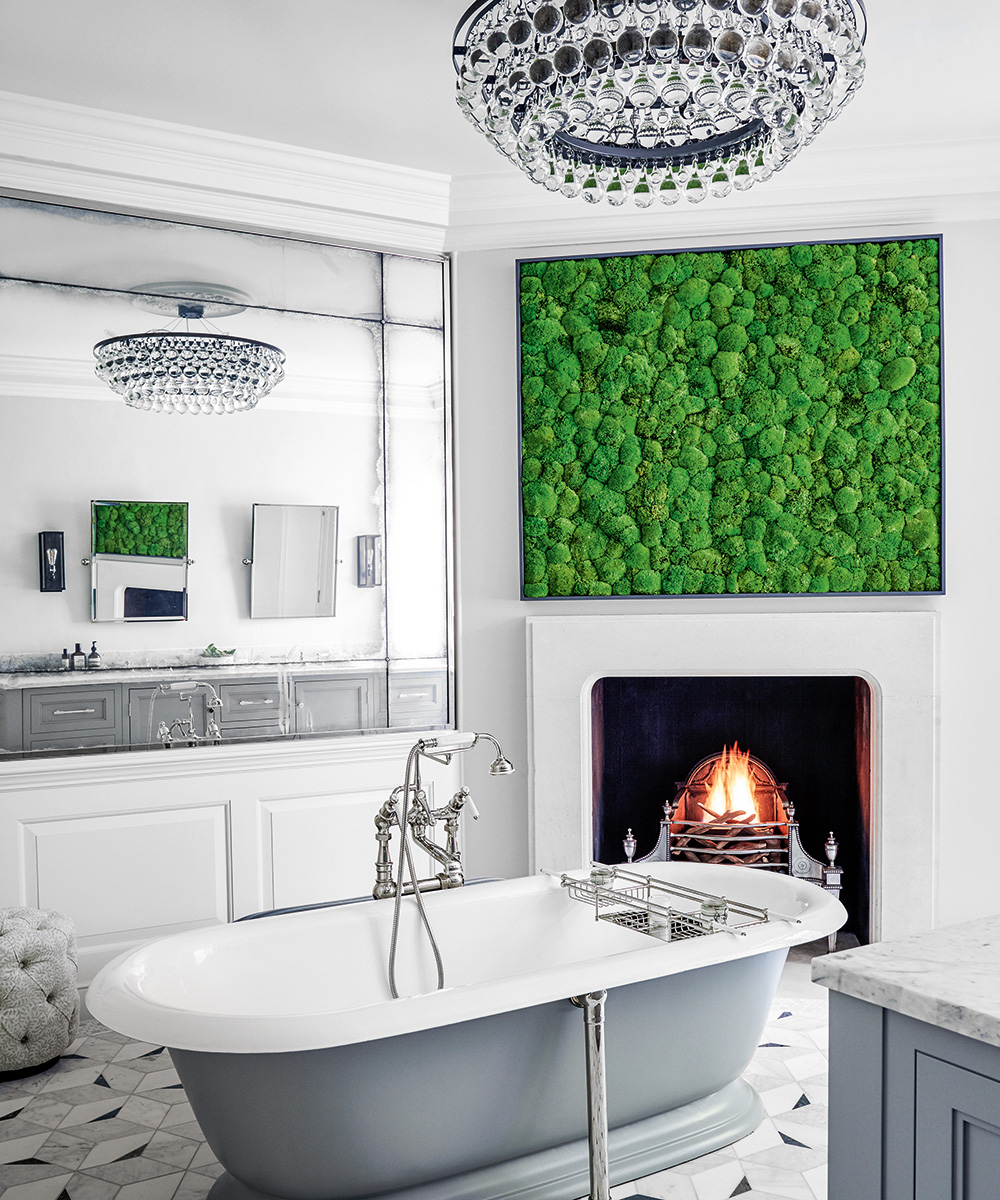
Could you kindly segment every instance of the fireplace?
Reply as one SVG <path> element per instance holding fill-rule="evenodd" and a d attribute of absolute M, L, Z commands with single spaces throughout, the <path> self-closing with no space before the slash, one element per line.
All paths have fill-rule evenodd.
<path fill-rule="evenodd" d="M 728 676 L 680 677 L 646 676 L 598 678 L 592 685 L 593 857 L 600 862 L 684 860 L 749 866 L 803 877 L 840 894 L 842 869 L 847 871 L 843 899 L 850 913 L 845 930 L 866 943 L 869 933 L 871 687 L 857 676 L 756 677 Z"/>
<path fill-rule="evenodd" d="M 726 612 L 534 617 L 528 619 L 528 686 L 531 781 L 531 869 L 571 870 L 587 865 L 595 856 L 595 744 L 592 707 L 595 682 L 607 678 L 668 679 L 782 678 L 803 681 L 839 677 L 852 692 L 858 679 L 867 686 L 871 710 L 866 792 L 854 798 L 869 841 L 860 843 L 856 868 L 847 852 L 848 828 L 837 825 L 846 885 L 853 886 L 867 869 L 870 940 L 901 937 L 929 928 L 933 918 L 937 777 L 937 614 L 927 611 L 902 612 Z M 742 737 L 740 743 L 773 769 L 780 782 L 787 782 L 808 851 L 818 860 L 824 860 L 823 844 L 831 827 L 809 829 L 811 796 L 792 786 L 781 763 L 764 742 Z M 726 743 L 724 733 L 663 776 L 668 788 L 651 805 L 652 828 L 635 828 L 638 858 L 654 845 L 664 804 L 697 762 Z M 613 831 L 619 845 L 629 825 Z"/>

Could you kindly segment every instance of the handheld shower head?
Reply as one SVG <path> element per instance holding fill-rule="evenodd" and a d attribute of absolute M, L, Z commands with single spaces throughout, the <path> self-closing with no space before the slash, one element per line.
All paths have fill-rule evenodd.
<path fill-rule="evenodd" d="M 501 746 L 493 735 L 486 733 L 465 734 L 456 731 L 443 733 L 420 741 L 418 745 L 420 754 L 435 761 L 447 763 L 453 754 L 472 749 L 483 739 L 492 743 L 498 754 L 489 768 L 491 776 L 503 776 L 515 773 L 515 766 L 504 756 Z"/>
<path fill-rule="evenodd" d="M 489 768 L 491 776 L 503 776 L 515 773 L 515 769 L 512 763 L 504 756 L 501 746 L 495 737 L 487 733 L 480 733 L 475 735 L 475 745 L 481 739 L 487 739 L 493 744 L 497 752 L 497 756 Z"/>
<path fill-rule="evenodd" d="M 490 775 L 495 776 L 510 775 L 515 773 L 515 768 L 512 763 L 501 754 L 499 754 L 490 767 Z"/>

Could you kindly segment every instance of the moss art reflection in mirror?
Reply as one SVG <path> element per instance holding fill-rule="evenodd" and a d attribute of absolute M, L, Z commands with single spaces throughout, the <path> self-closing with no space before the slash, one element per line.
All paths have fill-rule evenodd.
<path fill-rule="evenodd" d="M 820 244 L 520 262 L 523 565 L 525 598 L 564 596 L 936 592 L 942 591 L 939 239 Z"/>
<path fill-rule="evenodd" d="M 188 536 L 188 503 L 165 502 L 95 502 L 93 506 L 93 553 L 168 558 L 183 558 L 187 556 Z"/>

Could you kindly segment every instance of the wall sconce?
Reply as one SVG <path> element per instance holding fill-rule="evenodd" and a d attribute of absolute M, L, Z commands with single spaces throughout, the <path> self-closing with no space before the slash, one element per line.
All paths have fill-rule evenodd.
<path fill-rule="evenodd" d="M 359 535 L 357 539 L 358 562 L 357 567 L 357 587 L 362 588 L 382 587 L 382 566 L 380 546 L 381 539 L 379 535 Z"/>
<path fill-rule="evenodd" d="M 64 553 L 64 533 L 60 531 L 43 531 L 38 534 L 39 548 L 40 592 L 59 592 L 65 590 Z"/>

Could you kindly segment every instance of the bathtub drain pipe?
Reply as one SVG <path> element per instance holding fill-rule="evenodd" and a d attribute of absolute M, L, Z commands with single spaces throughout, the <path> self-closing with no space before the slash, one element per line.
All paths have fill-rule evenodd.
<path fill-rule="evenodd" d="M 583 1010 L 586 1035 L 586 1056 L 590 1189 L 590 1200 L 610 1200 L 609 1160 L 608 1155 L 608 1127 L 604 1036 L 606 991 L 602 990 L 571 998 L 572 1003 Z"/>

